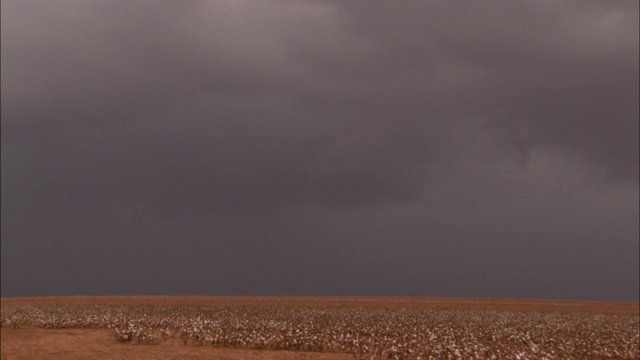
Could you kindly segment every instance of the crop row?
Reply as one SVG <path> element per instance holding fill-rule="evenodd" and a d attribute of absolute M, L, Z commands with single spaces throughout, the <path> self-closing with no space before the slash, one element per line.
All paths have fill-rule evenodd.
<path fill-rule="evenodd" d="M 147 344 L 157 343 L 168 337 L 179 337 L 187 345 L 191 345 L 351 353 L 360 358 L 385 359 L 523 359 L 527 358 L 550 359 L 591 358 L 639 359 L 639 328 L 637 316 L 630 316 L 576 313 L 548 313 L 436 309 L 336 308 L 280 307 L 134 306 L 65 306 L 15 307 L 3 306 L 1 311 L 2 327 L 35 326 L 45 328 L 110 328 L 117 341 Z"/>

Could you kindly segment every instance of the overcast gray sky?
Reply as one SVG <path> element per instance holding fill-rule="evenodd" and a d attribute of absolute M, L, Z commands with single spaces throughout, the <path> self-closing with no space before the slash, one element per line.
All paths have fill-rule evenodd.
<path fill-rule="evenodd" d="M 548 298 L 638 301 L 639 283 L 639 1 L 241 1 L 47 1 L 3 0 L 1 11 L 2 210 L 1 296 L 101 294 L 381 295 Z"/>

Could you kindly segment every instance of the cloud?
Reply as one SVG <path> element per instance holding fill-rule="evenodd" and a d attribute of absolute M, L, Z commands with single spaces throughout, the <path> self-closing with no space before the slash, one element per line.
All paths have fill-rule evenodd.
<path fill-rule="evenodd" d="M 124 247 L 130 249 L 117 276 L 125 280 L 140 262 L 154 269 L 178 292 L 198 292 L 198 283 L 179 280 L 208 271 L 213 292 L 420 294 L 463 296 L 536 296 L 633 299 L 636 293 L 637 246 L 638 122 L 638 4 L 633 2 L 499 2 L 492 6 L 434 1 L 381 2 L 283 1 L 266 4 L 250 1 L 129 3 L 4 1 L 2 15 L 2 129 L 3 291 L 36 292 L 41 283 L 35 275 L 23 286 L 5 271 L 25 263 L 44 273 L 55 264 L 47 255 L 92 269 L 77 280 L 86 285 L 109 276 L 85 259 L 99 257 L 104 266 Z M 47 275 L 51 286 L 43 293 L 80 291 L 57 281 L 77 271 L 70 265 Z M 124 284 L 110 283 L 110 291 L 170 291 L 145 285 L 144 273 Z M 591 290 L 584 274 L 597 278 L 597 287 Z"/>

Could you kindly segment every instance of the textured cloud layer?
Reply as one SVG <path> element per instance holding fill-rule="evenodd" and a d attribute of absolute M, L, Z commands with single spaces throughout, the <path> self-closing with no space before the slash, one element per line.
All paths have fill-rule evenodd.
<path fill-rule="evenodd" d="M 3 1 L 2 10 L 2 295 L 93 293 L 399 294 L 444 296 L 549 297 L 638 300 L 638 2 L 545 2 L 535 1 L 453 4 L 447 1 L 361 2 L 302 1 L 132 2 Z"/>

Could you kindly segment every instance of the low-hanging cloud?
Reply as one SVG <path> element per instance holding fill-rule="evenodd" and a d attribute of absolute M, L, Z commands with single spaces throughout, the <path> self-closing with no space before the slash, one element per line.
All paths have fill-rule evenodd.
<path fill-rule="evenodd" d="M 94 293 L 331 294 L 532 297 L 638 300 L 638 2 L 497 2 L 491 6 L 437 1 L 369 2 L 298 1 L 258 2 L 58 2 L 4 1 L 2 7 L 2 295 Z"/>

